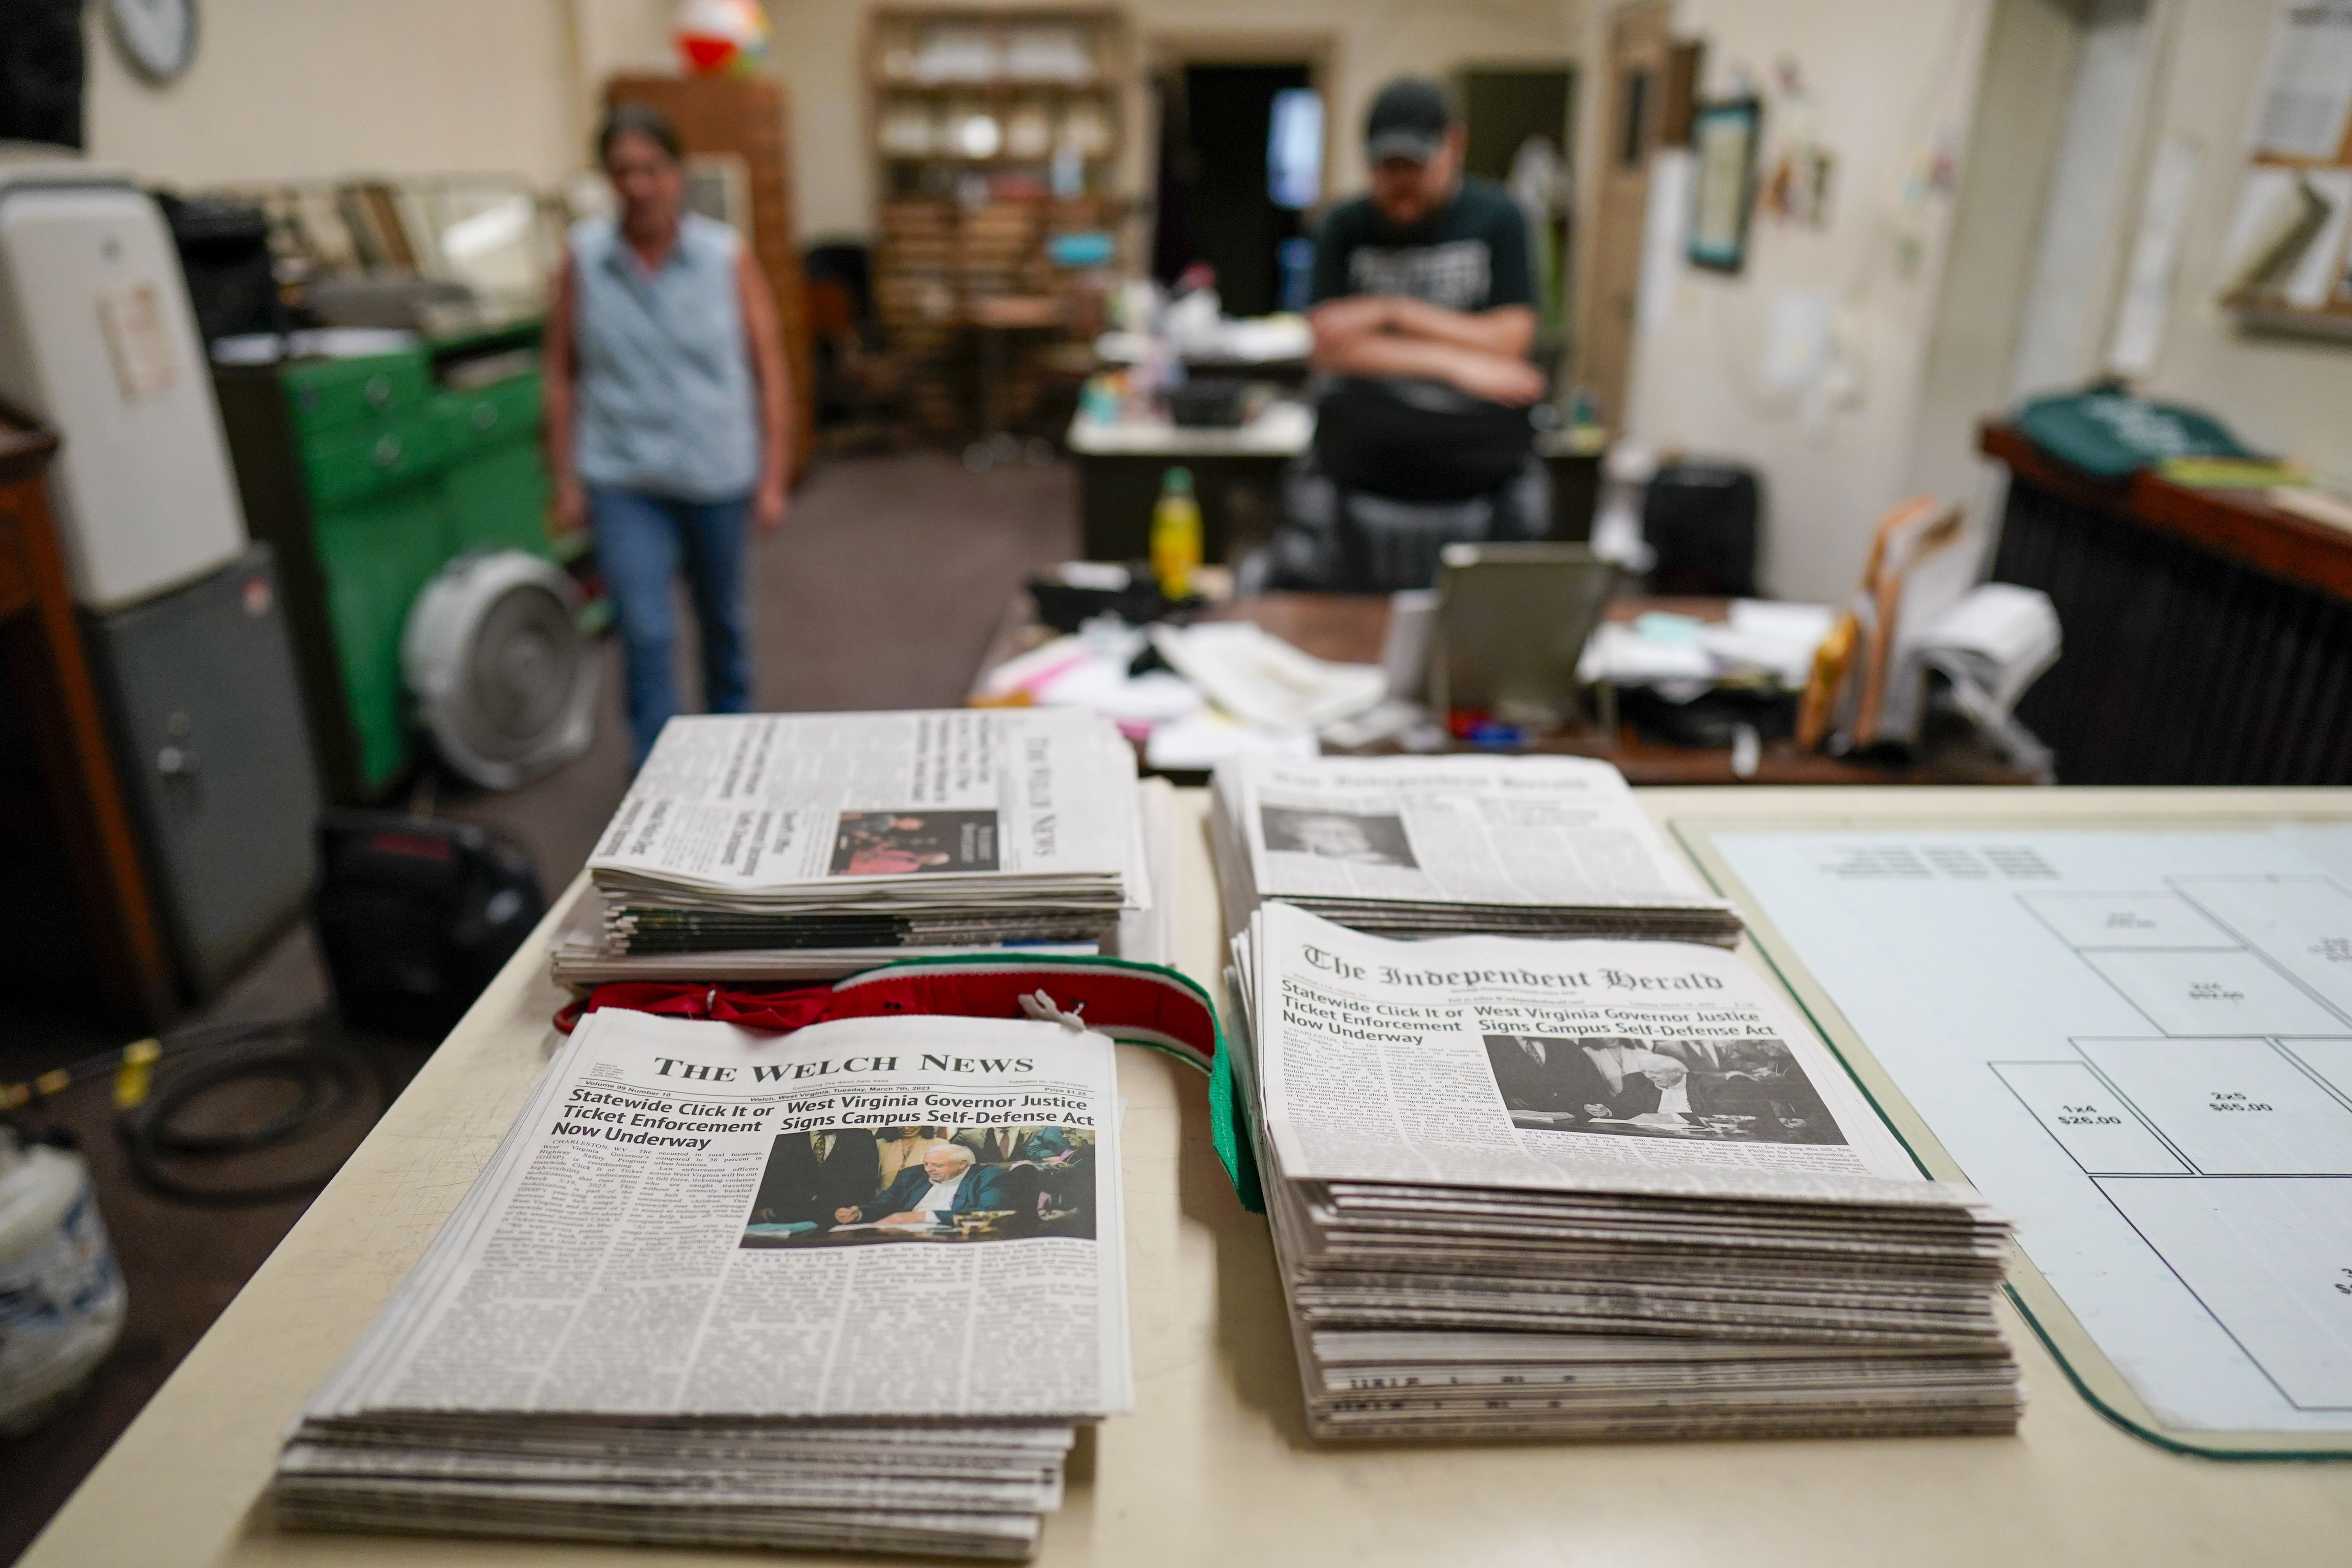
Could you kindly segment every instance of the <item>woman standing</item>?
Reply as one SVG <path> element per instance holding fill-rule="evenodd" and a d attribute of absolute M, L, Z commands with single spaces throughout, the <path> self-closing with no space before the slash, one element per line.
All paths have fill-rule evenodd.
<path fill-rule="evenodd" d="M 746 527 L 777 528 L 788 510 L 788 384 L 771 296 L 749 249 L 731 227 L 686 211 L 681 145 L 665 120 L 644 107 L 619 106 L 599 132 L 598 156 L 620 202 L 620 216 L 576 225 L 554 285 L 545 341 L 545 414 L 559 529 L 590 526 L 625 645 L 628 710 L 639 764 L 678 705 L 673 676 L 672 583 L 682 564 L 698 625 L 706 702 L 712 712 L 743 712 L 750 700 L 751 658 L 746 572 Z"/>

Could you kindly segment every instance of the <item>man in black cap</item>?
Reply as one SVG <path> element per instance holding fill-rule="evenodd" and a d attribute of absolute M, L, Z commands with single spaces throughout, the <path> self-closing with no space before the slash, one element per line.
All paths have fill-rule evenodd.
<path fill-rule="evenodd" d="M 1498 491 L 1526 465 L 1533 437 L 1528 408 L 1545 395 L 1545 379 L 1526 358 L 1538 326 L 1529 238 L 1521 209 L 1497 184 L 1461 174 L 1465 137 L 1443 89 L 1434 82 L 1405 77 L 1381 89 L 1367 116 L 1365 153 L 1370 192 L 1331 211 L 1318 238 L 1314 281 L 1315 367 L 1326 376 L 1319 402 L 1316 458 L 1340 487 L 1407 501 L 1457 501 Z"/>

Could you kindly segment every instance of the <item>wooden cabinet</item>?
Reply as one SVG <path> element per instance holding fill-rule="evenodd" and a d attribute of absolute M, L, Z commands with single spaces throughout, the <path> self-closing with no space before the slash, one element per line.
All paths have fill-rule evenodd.
<path fill-rule="evenodd" d="M 51 436 L 0 411 L 0 671 L 13 733 L 0 740 L 0 866 L 32 878 L 45 874 L 44 857 L 60 860 L 100 988 L 115 1013 L 152 1025 L 171 1007 L 171 972 L 89 674 L 47 505 L 45 474 L 57 444 Z M 0 897 L 29 900 L 13 912 L 32 922 L 57 906 L 55 886 L 19 888 L 12 876 L 0 879 Z M 69 983 L 70 973 L 51 971 L 37 977 L 49 987 Z"/>
<path fill-rule="evenodd" d="M 1049 384 L 1083 375 L 1091 357 L 1059 352 L 1099 331 L 1100 305 L 1072 297 L 1072 279 L 1097 267 L 1062 266 L 1051 254 L 1056 236 L 1113 236 L 1115 245 L 1129 206 L 1115 194 L 1126 136 L 1125 102 L 1133 78 L 1123 14 L 1115 8 L 957 6 L 885 7 L 870 14 L 866 48 L 867 126 L 877 202 L 873 289 L 877 315 L 906 373 L 908 414 L 930 434 L 974 426 L 987 434 L 1024 421 Z M 974 328 L 999 337 L 983 347 L 970 342 Z"/>
<path fill-rule="evenodd" d="M 1991 577 L 2047 593 L 2059 615 L 2065 647 L 2057 664 L 2023 696 L 2018 717 L 2054 751 L 2060 783 L 2095 785 L 2294 785 L 2352 784 L 2352 535 L 2271 505 L 2262 491 L 2187 489 L 2144 471 L 2118 483 L 2094 480 L 2045 456 L 2012 426 L 1985 428 L 1979 447 L 2011 470 Z"/>
<path fill-rule="evenodd" d="M 814 371 L 803 270 L 797 239 L 797 210 L 792 171 L 789 107 L 782 83 L 763 77 L 671 78 L 624 76 L 607 84 L 608 104 L 639 103 L 660 113 L 674 127 L 690 157 L 730 153 L 743 160 L 751 208 L 745 236 L 772 292 L 793 392 L 793 477 L 803 474 L 814 442 Z"/>

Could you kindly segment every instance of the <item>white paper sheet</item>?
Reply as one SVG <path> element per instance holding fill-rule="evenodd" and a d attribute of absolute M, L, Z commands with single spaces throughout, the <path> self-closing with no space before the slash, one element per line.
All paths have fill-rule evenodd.
<path fill-rule="evenodd" d="M 2352 5 L 2341 0 L 2306 2 L 2281 8 L 2276 20 L 2272 54 L 2259 100 L 2252 138 L 2256 151 L 2298 158 L 2332 159 L 2338 150 L 2348 113 L 2352 115 Z"/>
<path fill-rule="evenodd" d="M 2018 1219 L 2020 1245 L 2126 1378 L 2159 1415 L 2184 1429 L 2327 1433 L 2352 1430 L 2352 827 L 2188 832 L 1738 832 L 1713 836 L 1724 859 L 1978 1189 Z"/>

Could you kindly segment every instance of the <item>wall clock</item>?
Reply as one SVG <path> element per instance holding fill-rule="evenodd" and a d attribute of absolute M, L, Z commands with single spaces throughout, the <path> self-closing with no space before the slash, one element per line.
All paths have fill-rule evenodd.
<path fill-rule="evenodd" d="M 153 82 L 169 82 L 184 73 L 194 59 L 198 37 L 197 0 L 107 0 L 107 10 L 116 43 L 135 69 Z"/>

